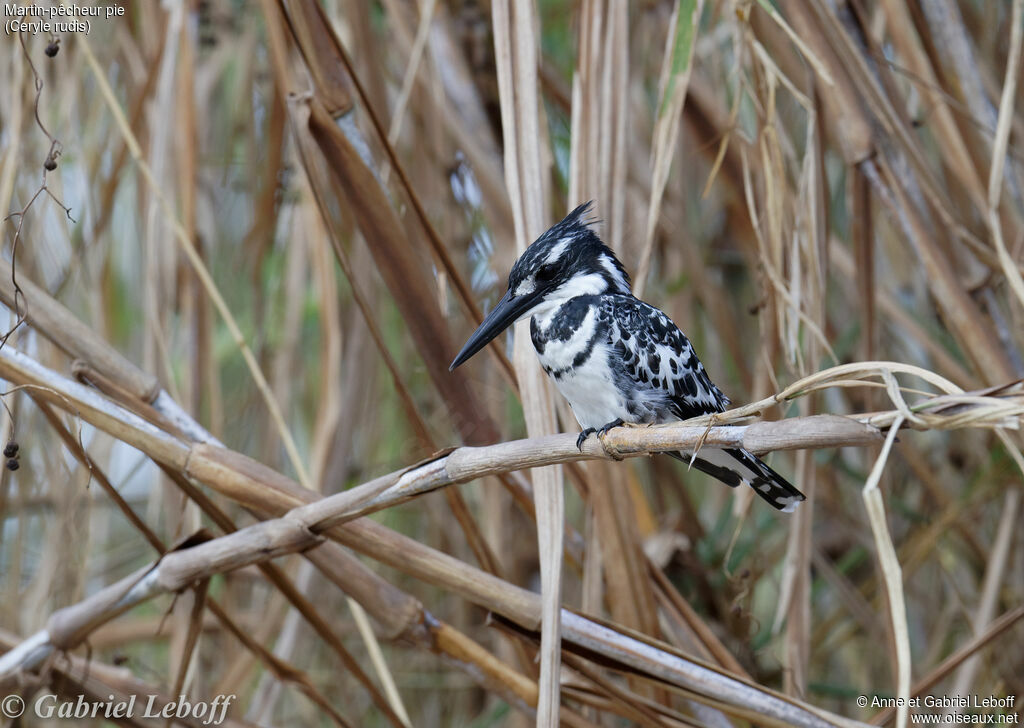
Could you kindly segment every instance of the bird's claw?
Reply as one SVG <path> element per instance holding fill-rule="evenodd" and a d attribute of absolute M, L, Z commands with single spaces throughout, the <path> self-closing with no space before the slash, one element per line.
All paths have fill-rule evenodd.
<path fill-rule="evenodd" d="M 604 441 L 605 434 L 611 429 L 624 424 L 620 418 L 604 425 L 599 428 L 585 428 L 579 435 L 577 439 L 577 447 L 582 453 L 582 448 L 585 441 L 590 434 L 597 434 L 603 448 L 608 455 L 617 461 L 623 459 L 614 448 L 609 448 Z"/>
<path fill-rule="evenodd" d="M 622 419 L 617 419 L 607 423 L 599 428 L 587 428 L 580 432 L 576 444 L 578 449 L 582 452 L 582 448 L 585 441 L 590 434 L 596 433 L 601 442 L 602 446 L 609 455 L 614 459 L 619 460 L 624 459 L 613 449 L 609 449 L 604 442 L 604 437 L 609 430 L 624 424 Z"/>
<path fill-rule="evenodd" d="M 619 461 L 624 459 L 615 447 L 610 447 L 605 441 L 605 436 L 608 431 L 623 424 L 623 419 L 617 419 L 607 423 L 599 429 L 597 433 L 603 448 L 608 455 L 614 460 Z"/>
<path fill-rule="evenodd" d="M 589 435 L 596 433 L 601 440 L 609 430 L 625 424 L 622 419 L 617 419 L 605 424 L 599 428 L 586 428 L 580 432 L 576 443 L 577 447 L 581 452 L 583 444 Z"/>
<path fill-rule="evenodd" d="M 579 433 L 576 443 L 577 448 L 582 452 L 582 448 L 585 441 L 590 434 L 597 432 L 596 428 L 586 428 Z"/>
<path fill-rule="evenodd" d="M 623 420 L 620 418 L 607 423 L 600 428 L 596 430 L 599 438 L 603 438 L 603 437 L 609 430 L 624 424 Z"/>

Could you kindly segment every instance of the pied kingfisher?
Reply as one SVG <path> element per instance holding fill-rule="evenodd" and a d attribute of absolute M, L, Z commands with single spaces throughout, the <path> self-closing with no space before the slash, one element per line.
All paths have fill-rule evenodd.
<path fill-rule="evenodd" d="M 582 429 L 577 441 L 578 448 L 591 433 L 602 434 L 621 423 L 664 423 L 724 411 L 730 400 L 712 383 L 688 339 L 662 311 L 632 296 L 627 272 L 611 250 L 603 244 L 584 217 L 591 207 L 589 201 L 577 208 L 533 242 L 511 268 L 507 292 L 466 343 L 449 368 L 453 369 L 473 356 L 513 322 L 531 315 L 531 339 L 544 369 L 570 405 Z M 806 497 L 756 456 L 744 449 L 717 450 L 705 447 L 692 462 L 695 467 L 734 488 L 743 481 L 774 508 L 791 513 Z M 690 463 L 692 453 L 668 453 Z"/>

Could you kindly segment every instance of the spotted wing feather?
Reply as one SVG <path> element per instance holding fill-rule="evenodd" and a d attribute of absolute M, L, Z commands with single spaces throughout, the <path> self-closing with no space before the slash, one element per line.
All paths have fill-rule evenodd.
<path fill-rule="evenodd" d="M 611 368 L 617 378 L 616 384 L 628 394 L 627 401 L 635 422 L 660 423 L 724 411 L 730 401 L 710 379 L 687 338 L 662 311 L 631 296 L 614 295 L 602 298 L 601 318 L 608 330 Z M 669 453 L 732 487 L 745 483 L 774 508 L 790 513 L 805 498 L 803 494 L 756 456 L 744 449 L 715 450 L 709 448 L 700 452 L 696 459 L 688 453 Z"/>
<path fill-rule="evenodd" d="M 607 327 L 610 351 L 610 363 L 620 388 L 631 395 L 626 398 L 635 404 L 635 422 L 660 423 L 724 411 L 730 401 L 710 379 L 687 338 L 662 311 L 631 296 L 611 295 L 602 297 L 601 316 Z"/>

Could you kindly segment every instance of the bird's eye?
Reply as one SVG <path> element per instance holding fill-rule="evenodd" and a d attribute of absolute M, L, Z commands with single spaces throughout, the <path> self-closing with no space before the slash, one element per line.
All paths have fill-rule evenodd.
<path fill-rule="evenodd" d="M 551 281 L 555 276 L 558 268 L 553 264 L 547 264 L 539 268 L 535 276 L 535 280 L 538 282 L 543 283 Z"/>

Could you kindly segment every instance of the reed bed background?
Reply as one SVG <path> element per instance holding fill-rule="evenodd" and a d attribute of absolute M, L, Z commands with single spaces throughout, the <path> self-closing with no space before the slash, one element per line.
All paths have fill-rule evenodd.
<path fill-rule="evenodd" d="M 8 35 L 0 45 L 0 198 L 6 211 L 0 292 L 7 314 L 0 364 L 5 386 L 2 442 L 18 442 L 17 470 L 0 470 L 0 692 L 26 699 L 158 695 L 158 705 L 234 694 L 232 725 L 447 726 L 795 726 L 906 725 L 913 714 L 983 713 L 1010 722 L 1024 703 L 1021 416 L 1024 412 L 1024 212 L 1020 70 L 1024 3 L 937 0 L 556 2 L 396 0 L 126 2 L 123 17 L 93 20 L 89 35 Z M 546 384 L 524 337 L 504 340 L 452 375 L 446 368 L 460 344 L 499 295 L 516 252 L 574 205 L 594 198 L 603 236 L 625 262 L 637 291 L 679 323 L 737 409 L 712 422 L 618 431 L 575 452 L 576 420 Z M 792 517 L 651 452 L 737 442 L 762 452 L 810 498 Z M 906 698 L 957 695 L 1002 698 L 1002 707 L 912 708 Z"/>

